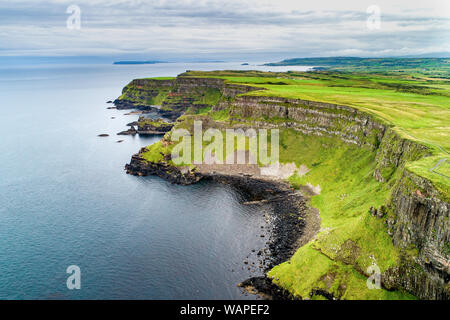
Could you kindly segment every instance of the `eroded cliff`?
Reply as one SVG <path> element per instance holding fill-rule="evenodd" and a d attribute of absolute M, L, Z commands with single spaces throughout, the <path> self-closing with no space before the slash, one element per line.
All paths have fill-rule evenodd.
<path fill-rule="evenodd" d="M 161 112 L 176 118 L 186 112 L 192 112 L 207 107 L 212 112 L 221 112 L 227 115 L 221 122 L 221 127 L 260 128 L 278 128 L 285 131 L 292 130 L 306 136 L 315 136 L 332 141 L 338 140 L 361 149 L 361 153 L 373 153 L 374 157 L 369 164 L 371 176 L 385 192 L 386 197 L 378 209 L 378 218 L 366 218 L 367 212 L 358 212 L 362 219 L 382 219 L 385 229 L 376 231 L 388 233 L 399 257 L 390 262 L 383 268 L 381 277 L 383 288 L 390 290 L 405 290 L 422 299 L 450 299 L 449 278 L 450 271 L 449 220 L 450 206 L 448 202 L 448 196 L 436 188 L 431 181 L 408 170 L 405 164 L 431 154 L 429 147 L 403 137 L 388 124 L 366 113 L 351 107 L 307 100 L 245 95 L 246 93 L 260 88 L 250 86 L 229 84 L 223 79 L 178 77 L 172 80 L 135 80 L 125 88 L 122 97 L 115 102 L 118 107 L 150 107 L 159 102 Z M 201 175 L 193 169 L 177 168 L 170 164 L 166 154 L 156 161 L 150 161 L 143 156 L 147 150 L 143 149 L 140 154 L 134 156 L 127 168 L 131 174 L 156 174 L 177 183 L 193 183 L 201 179 Z M 371 254 L 363 254 L 364 248 L 353 239 L 357 234 L 335 241 L 339 248 L 336 255 L 330 254 L 334 249 L 325 249 L 313 244 L 311 248 L 326 256 L 338 268 L 345 269 L 349 266 L 365 277 L 370 276 L 365 269 Z M 332 285 L 340 271 L 328 271 L 316 279 L 309 292 L 324 292 L 326 296 L 338 298 L 346 296 L 346 280 L 340 280 L 338 289 Z M 288 280 L 277 283 L 292 290 L 293 283 Z M 342 256 L 349 244 L 352 254 Z M 327 150 L 327 144 L 321 141 L 321 150 Z M 287 143 L 296 144 L 295 140 L 286 139 Z M 329 238 L 320 241 L 329 244 Z M 329 285 L 316 287 L 323 282 Z M 379 222 L 370 222 L 372 227 Z M 370 190 L 365 197 L 371 197 Z"/>

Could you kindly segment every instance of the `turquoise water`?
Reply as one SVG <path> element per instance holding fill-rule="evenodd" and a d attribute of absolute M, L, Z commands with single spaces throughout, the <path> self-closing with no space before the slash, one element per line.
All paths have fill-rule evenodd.
<path fill-rule="evenodd" d="M 243 262 L 253 249 L 263 249 L 264 242 L 257 231 L 265 222 L 263 213 L 241 205 L 241 196 L 225 185 L 204 182 L 193 186 L 177 186 L 155 177 L 136 177 L 125 174 L 124 166 L 141 147 L 157 141 L 159 137 L 135 137 L 114 135 L 138 117 L 123 115 L 128 111 L 108 110 L 105 102 L 119 96 L 123 86 L 134 78 L 143 77 L 175 75 L 189 69 L 220 69 L 243 68 L 238 64 L 170 64 L 135 66 L 92 65 L 0 66 L 0 161 L 0 299 L 218 299 L 255 298 L 243 294 L 236 284 L 260 273 L 245 269 Z M 81 290 L 68 290 L 66 286 L 66 267 L 77 264 L 81 269 Z M 96 137 L 101 133 L 111 134 L 106 138 Z M 120 139 L 126 140 L 120 144 L 115 142 Z"/>

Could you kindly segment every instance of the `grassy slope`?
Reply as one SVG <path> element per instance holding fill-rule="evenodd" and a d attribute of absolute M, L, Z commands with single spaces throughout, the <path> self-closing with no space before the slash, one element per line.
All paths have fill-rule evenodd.
<path fill-rule="evenodd" d="M 295 188 L 309 183 L 322 188 L 321 195 L 313 196 L 311 205 L 320 210 L 322 230 L 314 241 L 299 249 L 292 259 L 276 267 L 269 274 L 280 285 L 288 289 L 295 294 L 306 298 L 313 287 L 326 289 L 337 297 L 344 299 L 410 299 L 414 297 L 402 292 L 382 290 L 369 290 L 366 285 L 366 278 L 364 274 L 368 267 L 375 262 L 382 272 L 398 263 L 401 252 L 393 246 L 391 238 L 387 234 L 383 219 L 377 219 L 369 214 L 369 207 L 380 207 L 386 203 L 389 196 L 390 188 L 387 184 L 377 182 L 372 176 L 375 163 L 375 151 L 348 145 L 336 138 L 307 136 L 292 130 L 280 130 L 280 161 L 284 163 L 294 162 L 299 166 L 304 163 L 312 170 L 306 175 L 301 177 L 294 175 L 289 180 Z M 148 147 L 143 156 L 146 160 L 153 162 L 165 161 L 163 154 L 170 153 L 173 145 L 164 146 L 160 141 Z M 185 116 L 177 124 L 177 128 L 187 128 L 192 125 L 193 116 Z M 164 137 L 170 140 L 170 132 Z"/>
<path fill-rule="evenodd" d="M 322 190 L 320 195 L 312 197 L 311 205 L 320 210 L 321 220 L 321 230 L 316 239 L 298 250 L 290 260 L 274 268 L 269 274 L 276 283 L 303 297 L 307 297 L 312 288 L 325 289 L 341 299 L 409 299 L 414 297 L 401 292 L 382 290 L 368 290 L 364 275 L 368 267 L 375 263 L 382 272 L 398 263 L 401 252 L 393 246 L 392 241 L 386 232 L 384 219 L 377 219 L 369 214 L 370 207 L 378 208 L 385 204 L 389 196 L 389 186 L 373 179 L 375 152 L 348 145 L 337 139 L 305 136 L 292 130 L 284 130 L 281 136 L 281 162 L 295 161 L 297 165 L 306 164 L 311 170 L 307 175 L 300 177 L 294 174 L 289 181 L 296 187 L 310 183 L 315 186 L 320 185 Z"/>
<path fill-rule="evenodd" d="M 450 81 L 440 80 L 432 80 L 422 77 L 362 74 L 326 72 L 304 73 L 261 73 L 255 72 L 249 76 L 245 73 L 227 72 L 190 72 L 189 76 L 207 76 L 224 78 L 231 83 L 246 84 L 267 89 L 248 93 L 249 95 L 264 96 L 272 96 L 310 100 L 350 106 L 373 115 L 385 123 L 394 126 L 394 130 L 403 137 L 413 140 L 430 147 L 433 152 L 433 157 L 421 159 L 407 166 L 409 170 L 430 180 L 444 194 L 450 193 L 449 179 L 429 170 L 442 159 L 449 158 L 450 142 Z M 447 170 L 449 163 L 445 162 L 440 170 Z"/>
<path fill-rule="evenodd" d="M 163 156 L 171 154 L 174 147 L 178 143 L 170 144 L 164 144 L 160 141 L 145 148 L 147 150 L 140 155 L 149 162 L 159 162 L 166 161 Z M 179 129 L 187 129 L 189 132 L 193 131 L 192 127 L 195 120 L 202 120 L 204 125 L 216 120 L 211 116 L 216 113 L 208 111 L 206 114 L 197 113 L 191 114 L 186 114 L 179 118 L 175 125 L 174 130 Z M 213 150 L 218 160 L 225 162 L 227 157 L 235 150 L 249 150 L 249 138 L 242 134 L 236 133 L 234 143 L 234 148 L 231 150 L 227 150 L 227 145 L 223 143 L 222 148 L 222 152 L 221 154 L 215 150 Z M 179 166 L 187 166 L 194 167 L 191 165 L 194 161 L 194 139 L 191 135 L 191 151 L 192 151 L 190 163 L 183 163 Z M 214 138 L 212 142 L 202 141 L 202 151 L 201 156 L 203 161 L 205 158 L 205 148 L 209 145 L 214 142 Z M 173 133 L 169 132 L 164 135 L 164 139 L 168 141 L 172 140 L 171 134 Z M 225 140 L 226 137 L 226 131 L 222 128 L 218 129 Z M 270 131 L 267 138 L 269 144 L 267 154 L 270 154 Z M 208 128 L 207 124 L 203 129 L 203 134 Z M 174 165 L 173 161 L 169 160 L 169 164 Z M 258 159 L 258 154 L 255 154 L 256 158 Z M 262 152 L 266 152 L 266 150 L 261 150 Z M 261 166 L 265 164 L 259 163 Z"/>
<path fill-rule="evenodd" d="M 302 58 L 288 59 L 280 62 L 267 64 L 267 65 L 280 66 L 302 65 L 309 66 L 321 66 L 327 70 L 341 71 L 358 72 L 385 72 L 403 74 L 414 74 L 425 75 L 433 77 L 441 77 L 450 78 L 450 58 L 367 58 L 345 57 L 330 57 L 328 58 Z"/>
<path fill-rule="evenodd" d="M 399 171 L 389 185 L 375 181 L 372 176 L 375 164 L 375 152 L 348 145 L 339 140 L 326 137 L 309 137 L 290 130 L 282 130 L 280 139 L 280 160 L 285 163 L 295 161 L 297 165 L 305 164 L 312 170 L 303 177 L 294 175 L 289 181 L 296 187 L 309 183 L 322 186 L 322 193 L 312 198 L 311 205 L 321 210 L 322 228 L 316 239 L 298 250 L 290 260 L 274 268 L 269 274 L 278 284 L 303 297 L 307 297 L 313 288 L 324 289 L 343 299 L 408 299 L 413 297 L 405 293 L 382 290 L 368 290 L 364 273 L 373 262 L 383 271 L 397 264 L 402 254 L 416 254 L 414 247 L 404 253 L 392 245 L 392 241 L 387 234 L 383 219 L 377 219 L 369 214 L 369 207 L 379 208 L 388 202 L 392 186 Z M 348 105 L 372 114 L 382 121 L 393 126 L 400 135 L 430 146 L 434 155 L 406 165 L 408 169 L 430 179 L 444 194 L 448 195 L 448 179 L 436 173 L 449 175 L 448 162 L 444 163 L 433 172 L 428 171 L 440 160 L 447 156 L 446 151 L 450 148 L 449 129 L 450 111 L 449 82 L 422 78 L 322 72 L 318 73 L 289 73 L 231 72 L 224 71 L 215 73 L 192 72 L 184 76 L 218 77 L 226 79 L 230 82 L 262 87 L 267 90 L 252 92 L 251 95 L 277 96 L 296 98 Z M 149 161 L 162 161 L 162 153 L 170 152 L 170 148 L 158 143 L 150 147 L 145 156 Z M 227 110 L 212 112 L 206 109 L 197 112 L 218 121 L 229 121 Z"/>

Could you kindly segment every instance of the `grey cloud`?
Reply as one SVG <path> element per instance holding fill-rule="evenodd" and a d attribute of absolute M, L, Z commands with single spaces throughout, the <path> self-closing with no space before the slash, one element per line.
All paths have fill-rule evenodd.
<path fill-rule="evenodd" d="M 255 1 L 226 2 L 182 1 L 106 1 L 102 0 L 78 1 L 82 11 L 82 31 L 65 30 L 66 8 L 72 1 L 35 1 L 21 1 L 9 3 L 0 2 L 0 38 L 2 42 L 2 52 L 49 52 L 73 52 L 89 54 L 93 52 L 177 52 L 181 54 L 196 52 L 292 52 L 296 55 L 327 55 L 338 52 L 359 52 L 369 54 L 405 48 L 412 51 L 431 49 L 443 44 L 443 39 L 448 39 L 450 18 L 444 17 L 427 16 L 419 12 L 407 11 L 403 14 L 382 12 L 382 29 L 375 32 L 368 32 L 365 25 L 367 14 L 364 10 L 301 10 L 273 5 L 269 7 L 255 5 Z"/>

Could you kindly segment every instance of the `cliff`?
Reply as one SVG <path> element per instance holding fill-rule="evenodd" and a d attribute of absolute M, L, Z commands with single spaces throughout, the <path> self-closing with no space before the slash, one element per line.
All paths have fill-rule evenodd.
<path fill-rule="evenodd" d="M 346 142 L 361 146 L 366 145 L 373 148 L 377 148 L 381 140 L 386 129 L 385 126 L 373 120 L 372 117 L 353 108 L 344 106 L 297 99 L 288 99 L 275 97 L 253 96 L 240 96 L 230 103 L 230 114 L 234 121 L 245 121 L 249 119 L 254 122 L 269 123 L 273 123 L 280 127 L 291 128 L 306 134 L 331 136 L 335 136 Z"/>
<path fill-rule="evenodd" d="M 449 290 L 450 272 L 450 226 L 449 217 L 450 207 L 449 203 L 444 201 L 439 193 L 429 181 L 404 170 L 393 191 L 391 200 L 389 204 L 390 213 L 386 221 L 389 233 L 395 245 L 405 249 L 414 248 L 419 253 L 405 258 L 399 266 L 391 269 L 384 275 L 383 282 L 387 287 L 400 286 L 406 289 L 422 299 L 443 299 L 448 300 L 450 296 Z"/>
<path fill-rule="evenodd" d="M 236 95 L 259 89 L 243 85 L 235 85 L 227 84 L 223 79 L 207 78 L 200 78 L 178 77 L 172 80 L 140 79 L 135 79 L 125 86 L 120 97 L 113 102 L 118 109 L 137 109 L 144 110 L 157 109 L 161 115 L 171 120 L 175 120 L 188 110 L 194 113 L 205 108 L 210 108 L 229 98 L 234 98 Z"/>
<path fill-rule="evenodd" d="M 332 182 L 339 186 L 339 179 L 348 183 L 350 192 L 357 194 L 354 199 L 356 205 L 340 205 L 333 208 L 332 219 L 327 218 L 328 224 L 336 223 L 334 227 L 322 229 L 317 238 L 307 245 L 300 253 L 327 263 L 330 268 L 316 275 L 302 273 L 300 277 L 313 283 L 304 290 L 294 289 L 298 282 L 291 275 L 295 270 L 303 270 L 302 264 L 313 262 L 307 259 L 303 261 L 295 256 L 281 267 L 270 273 L 274 278 L 274 282 L 288 290 L 297 297 L 320 292 L 326 297 L 343 298 L 350 296 L 348 292 L 361 275 L 368 278 L 370 274 L 365 270 L 375 259 L 381 266 L 381 280 L 383 288 L 390 290 L 404 290 L 422 299 L 450 299 L 449 282 L 450 278 L 449 211 L 448 195 L 439 190 L 432 181 L 409 170 L 406 164 L 431 155 L 432 151 L 429 147 L 400 135 L 390 124 L 370 114 L 349 106 L 313 101 L 261 95 L 255 96 L 245 94 L 261 87 L 231 84 L 222 79 L 188 77 L 184 76 L 171 80 L 135 80 L 126 87 L 120 99 L 115 101 L 117 106 L 151 107 L 156 102 L 160 103 L 159 112 L 169 112 L 174 119 L 185 113 L 196 114 L 198 110 L 207 107 L 206 114 L 213 119 L 215 114 L 222 112 L 226 116 L 220 121 L 220 127 L 252 128 L 279 128 L 282 132 L 281 161 L 310 161 L 308 168 L 333 176 Z M 157 157 L 148 156 L 149 150 L 144 148 L 127 166 L 128 173 L 141 175 L 156 174 L 175 183 L 188 184 L 197 182 L 205 176 L 194 168 L 173 166 L 167 150 L 157 147 Z M 324 186 L 322 199 L 353 197 L 333 186 L 336 190 L 330 191 Z M 361 182 L 355 181 L 359 166 L 362 173 L 365 169 L 367 174 L 361 174 Z M 328 208 L 325 200 L 320 201 L 321 210 Z M 379 245 L 369 244 L 371 232 L 374 240 Z M 309 177 L 300 177 L 301 185 Z M 368 211 L 376 212 L 376 217 L 371 217 Z M 340 215 L 345 216 L 345 225 L 340 220 Z M 334 196 L 327 198 L 327 192 Z"/>
<path fill-rule="evenodd" d="M 404 288 L 422 299 L 450 299 L 448 284 L 450 279 L 450 224 L 449 219 L 450 205 L 436 189 L 431 182 L 404 169 L 405 162 L 417 160 L 430 154 L 430 150 L 425 146 L 401 137 L 385 124 L 362 112 L 346 106 L 295 99 L 287 99 L 275 97 L 242 96 L 235 99 L 230 105 L 230 116 L 237 122 L 251 122 L 256 125 L 270 127 L 291 128 L 308 135 L 336 137 L 347 143 L 369 147 L 376 150 L 376 166 L 372 176 L 380 182 L 395 184 L 391 199 L 387 204 L 391 213 L 386 221 L 388 233 L 392 236 L 394 244 L 401 248 L 415 247 L 418 251 L 417 256 L 403 256 L 400 266 L 388 270 L 383 277 L 383 284 L 388 288 Z M 397 183 L 391 179 L 395 172 L 400 176 Z"/>

